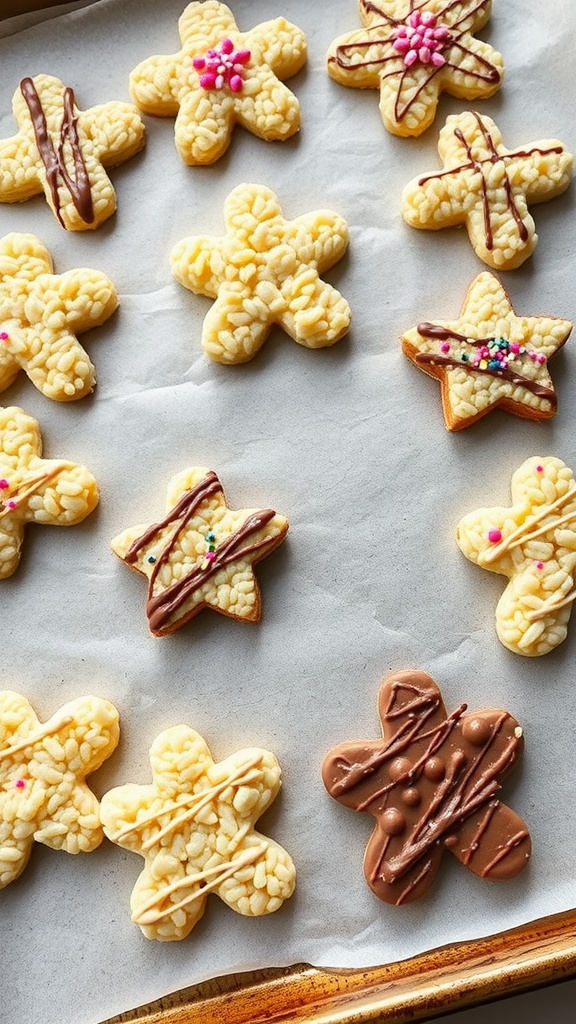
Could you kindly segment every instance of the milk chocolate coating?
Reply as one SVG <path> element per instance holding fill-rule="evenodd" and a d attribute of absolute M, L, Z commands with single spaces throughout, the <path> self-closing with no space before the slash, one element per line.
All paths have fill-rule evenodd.
<path fill-rule="evenodd" d="M 428 674 L 409 670 L 394 674 L 384 681 L 379 694 L 379 709 L 383 730 L 383 740 L 343 743 L 332 749 L 323 762 L 322 777 L 328 792 L 342 804 L 358 811 L 367 810 L 377 821 L 365 853 L 364 872 L 371 889 L 380 899 L 393 904 L 409 903 L 424 895 L 432 883 L 445 848 L 478 876 L 493 880 L 509 880 L 525 867 L 532 849 L 525 822 L 499 799 L 500 781 L 509 773 L 523 751 L 523 737 L 517 722 L 507 711 L 491 709 L 468 713 L 464 704 L 447 716 L 438 686 Z"/>

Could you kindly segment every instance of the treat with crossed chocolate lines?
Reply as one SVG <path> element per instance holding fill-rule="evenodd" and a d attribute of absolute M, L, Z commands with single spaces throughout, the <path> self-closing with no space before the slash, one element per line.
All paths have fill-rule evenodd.
<path fill-rule="evenodd" d="M 290 856 L 280 845 L 255 830 L 255 823 L 275 798 L 281 786 L 281 772 L 275 755 L 257 746 L 241 750 L 216 764 L 204 739 L 194 730 L 182 724 L 164 731 L 154 740 L 150 752 L 153 782 L 146 785 L 128 784 L 109 791 L 102 799 L 101 814 L 105 834 L 111 841 L 142 856 L 146 863 L 131 896 L 132 921 L 139 926 L 146 937 L 164 941 L 179 940 L 187 936 L 203 915 L 209 892 L 213 892 L 235 911 L 246 916 L 258 916 L 276 911 L 293 892 L 296 872 Z"/>
<path fill-rule="evenodd" d="M 116 210 L 116 194 L 105 170 L 127 161 L 143 147 L 145 140 L 144 125 L 136 109 L 130 104 L 112 101 L 82 111 L 77 107 L 73 89 L 55 77 L 42 74 L 32 78 L 23 78 L 13 96 L 13 110 L 19 129 L 17 135 L 0 141 L 0 202 L 22 202 L 44 191 L 48 203 L 63 228 L 74 231 L 95 229 Z"/>
<path fill-rule="evenodd" d="M 434 121 L 440 93 L 444 91 L 466 100 L 491 97 L 500 86 L 503 78 L 502 56 L 488 44 L 475 38 L 473 34 L 485 25 L 491 14 L 491 0 L 359 0 L 360 15 L 365 27 L 334 40 L 328 52 L 327 65 L 330 76 L 340 84 L 355 88 L 380 90 L 380 111 L 385 126 L 391 133 L 401 136 L 419 136 Z"/>
<path fill-rule="evenodd" d="M 348 243 L 348 228 L 343 218 L 329 210 L 318 210 L 286 221 L 277 196 L 263 185 L 242 183 L 227 196 L 224 209 L 225 236 L 190 236 L 177 244 L 171 254 L 172 271 L 179 282 L 191 291 L 217 299 L 203 321 L 202 346 L 209 357 L 221 363 L 239 363 L 249 361 L 263 345 L 273 325 L 280 325 L 299 345 L 314 349 L 333 345 L 345 335 L 349 327 L 351 314 L 348 303 L 334 287 L 321 279 L 320 274 L 334 265 L 345 253 Z"/>
<path fill-rule="evenodd" d="M 445 849 L 450 851 L 465 867 L 481 878 L 506 881 L 521 871 L 528 861 L 531 850 L 530 836 L 523 820 L 500 800 L 501 782 L 515 764 L 523 751 L 522 729 L 506 710 L 492 709 L 468 712 L 465 703 L 447 715 L 439 688 L 429 674 L 406 670 L 387 677 L 378 693 L 383 739 L 341 743 L 330 751 L 322 765 L 323 781 L 330 795 L 346 807 L 370 813 L 377 822 L 365 852 L 364 867 L 366 879 L 375 896 L 397 906 L 421 898 L 432 885 Z"/>
<path fill-rule="evenodd" d="M 246 622 L 258 622 L 261 616 L 261 596 L 253 566 L 277 547 L 284 539 L 288 529 L 288 520 L 271 509 L 230 509 L 218 477 L 212 470 L 191 466 L 173 477 L 168 486 L 165 518 L 147 527 L 140 525 L 126 530 L 112 541 L 112 549 L 126 564 L 148 578 L 147 618 L 151 632 L 158 636 L 168 635 L 182 626 L 207 606 L 227 616 Z"/>
<path fill-rule="evenodd" d="M 96 480 L 83 465 L 67 461 L 42 459 L 42 443 L 39 424 L 19 407 L 0 408 L 0 580 L 13 574 L 19 563 L 25 527 L 29 523 L 66 526 L 81 523 L 96 507 L 99 497 Z"/>
<path fill-rule="evenodd" d="M 176 116 L 175 139 L 177 150 L 185 163 L 191 165 L 213 164 L 228 148 L 236 123 L 262 139 L 282 141 L 293 135 L 300 128 L 300 110 L 298 100 L 282 81 L 295 75 L 305 63 L 307 54 L 306 39 L 301 30 L 281 17 L 258 25 L 246 32 L 240 32 L 230 8 L 216 0 L 189 3 L 178 22 L 182 47 L 176 54 L 151 56 L 135 68 L 130 77 L 130 90 L 133 100 L 143 112 L 163 116 Z"/>
<path fill-rule="evenodd" d="M 464 555 L 482 568 L 506 576 L 509 581 L 498 603 L 495 614 L 497 635 L 502 643 L 514 653 L 529 656 L 540 656 L 550 652 L 565 639 L 573 603 L 576 597 L 576 486 L 572 470 L 558 457 L 529 457 L 513 474 L 511 482 L 512 506 L 480 508 L 462 518 L 457 527 L 457 543 Z"/>
<path fill-rule="evenodd" d="M 0 239 L 0 392 L 9 387 L 23 369 L 35 387 L 48 398 L 62 402 L 74 401 L 90 393 L 95 385 L 95 369 L 76 335 L 105 323 L 118 306 L 118 297 L 114 284 L 103 272 L 82 267 L 55 275 L 50 252 L 33 234 L 13 233 Z"/>
<path fill-rule="evenodd" d="M 435 230 L 462 224 L 466 226 L 471 243 L 478 257 L 495 270 L 517 269 L 532 253 L 538 241 L 534 221 L 529 211 L 529 205 L 555 198 L 567 188 L 571 180 L 573 157 L 557 139 L 537 140 L 510 151 L 504 147 L 499 129 L 491 118 L 472 110 L 448 117 L 439 135 L 438 150 L 444 166 L 442 171 L 418 176 L 405 187 L 401 200 L 401 209 L 406 222 L 415 228 Z"/>
<path fill-rule="evenodd" d="M 73 854 L 93 851 L 103 840 L 98 801 L 86 783 L 85 778 L 102 765 L 115 749 L 119 738 L 118 712 L 110 702 L 94 696 L 83 696 L 65 704 L 45 722 L 41 723 L 26 697 L 13 691 L 0 691 L 0 888 L 6 886 L 20 875 L 26 866 L 35 842 Z"/>

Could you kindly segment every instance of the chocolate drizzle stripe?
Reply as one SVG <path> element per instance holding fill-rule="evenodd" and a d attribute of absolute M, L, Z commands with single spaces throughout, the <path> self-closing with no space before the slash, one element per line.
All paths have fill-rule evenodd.
<path fill-rule="evenodd" d="M 509 839 L 497 853 L 491 861 L 486 865 L 482 871 L 482 877 L 486 877 L 493 869 L 498 864 L 513 850 L 529 837 L 529 832 L 525 829 L 520 829 L 516 834 Z"/>
<path fill-rule="evenodd" d="M 124 560 L 129 564 L 133 564 L 142 550 L 158 535 L 168 526 L 179 519 L 183 520 L 179 529 L 185 526 L 201 503 L 220 491 L 222 486 L 215 472 L 210 471 L 195 487 L 185 492 L 179 501 L 161 521 L 152 525 L 132 543 L 124 556 Z M 157 574 L 157 563 L 153 575 Z M 173 549 L 169 548 L 166 558 Z"/>
<path fill-rule="evenodd" d="M 63 97 L 64 108 L 57 151 L 51 138 L 40 97 L 31 78 L 24 78 L 20 84 L 20 89 L 29 111 L 39 155 L 44 165 L 56 215 L 61 224 L 65 227 L 61 212 L 59 189 L 60 181 L 64 184 L 78 213 L 85 223 L 92 223 L 95 219 L 90 182 L 79 139 L 77 124 L 77 117 L 74 112 L 74 94 L 72 88 L 66 88 Z M 67 144 L 70 148 L 74 163 L 74 178 L 67 171 L 64 153 Z"/>
<path fill-rule="evenodd" d="M 253 514 L 247 518 L 240 528 L 228 536 L 216 550 L 214 559 L 204 568 L 200 565 L 195 567 L 185 576 L 157 594 L 153 593 L 154 573 L 150 579 L 149 594 L 146 608 L 146 612 L 152 631 L 161 630 L 167 623 L 174 612 L 221 569 L 234 562 L 250 556 L 268 547 L 275 542 L 277 538 L 265 537 L 259 542 L 240 547 L 243 541 L 259 531 L 276 515 L 275 510 L 267 509 Z"/>
<path fill-rule="evenodd" d="M 539 398 L 549 401 L 555 410 L 557 406 L 557 397 L 554 390 L 538 383 L 515 371 L 508 369 L 493 369 L 489 367 L 482 368 L 445 356 L 432 353 L 417 353 L 416 362 L 423 365 L 436 365 L 456 369 L 464 368 L 467 372 L 482 374 L 501 379 L 522 387 Z"/>

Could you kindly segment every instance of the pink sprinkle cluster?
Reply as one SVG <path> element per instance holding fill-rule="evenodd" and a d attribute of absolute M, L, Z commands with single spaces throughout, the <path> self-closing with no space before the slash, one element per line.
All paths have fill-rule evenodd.
<path fill-rule="evenodd" d="M 200 84 L 205 90 L 215 89 L 222 89 L 226 84 L 232 92 L 237 93 L 241 92 L 243 87 L 243 80 L 242 73 L 246 64 L 250 59 L 252 53 L 248 50 L 234 50 L 234 43 L 227 38 L 222 41 L 219 49 L 210 49 L 205 57 L 195 57 L 192 62 L 195 69 L 202 72 L 200 76 Z"/>
<path fill-rule="evenodd" d="M 417 62 L 424 64 L 431 64 L 438 68 L 447 63 L 441 52 L 450 41 L 450 32 L 444 25 L 437 25 L 437 18 L 432 12 L 424 11 L 418 11 L 411 14 L 406 25 L 402 25 L 395 30 L 394 41 L 394 46 L 403 56 L 404 64 L 409 68 Z"/>

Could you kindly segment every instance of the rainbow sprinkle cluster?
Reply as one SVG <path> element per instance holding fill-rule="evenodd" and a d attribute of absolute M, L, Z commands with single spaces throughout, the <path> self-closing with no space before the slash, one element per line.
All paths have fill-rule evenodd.
<path fill-rule="evenodd" d="M 446 59 L 441 52 L 450 41 L 450 34 L 445 25 L 437 25 L 436 15 L 427 11 L 422 12 L 416 11 L 410 15 L 407 24 L 399 27 L 395 30 L 393 46 L 403 55 L 404 63 L 408 68 L 418 62 L 425 64 L 431 64 L 438 68 L 446 65 Z"/>
<path fill-rule="evenodd" d="M 511 361 L 518 357 L 526 356 L 537 364 L 542 365 L 546 363 L 546 355 L 530 350 L 516 342 L 509 342 L 501 337 L 487 340 L 486 343 L 478 346 L 471 357 L 465 352 L 460 353 L 459 357 L 462 362 L 468 363 L 476 369 L 505 370 Z M 448 342 L 443 342 L 440 349 L 444 353 L 448 353 L 451 347 Z"/>
<path fill-rule="evenodd" d="M 206 535 L 206 540 L 208 544 L 208 550 L 204 556 L 208 561 L 212 561 L 216 558 L 215 549 L 215 534 L 211 529 Z"/>
<path fill-rule="evenodd" d="M 192 64 L 195 69 L 204 73 L 200 75 L 200 84 L 205 90 L 220 89 L 227 85 L 233 93 L 241 93 L 243 86 L 243 74 L 244 66 L 250 59 L 252 53 L 248 50 L 234 50 L 234 43 L 227 37 L 222 42 L 219 49 L 211 49 L 205 56 L 193 58 Z"/>

